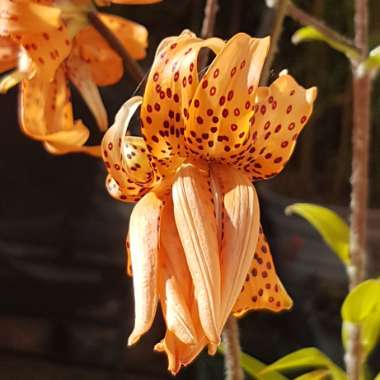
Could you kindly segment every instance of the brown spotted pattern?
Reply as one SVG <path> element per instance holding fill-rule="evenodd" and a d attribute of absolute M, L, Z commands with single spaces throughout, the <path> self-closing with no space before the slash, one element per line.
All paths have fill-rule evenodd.
<path fill-rule="evenodd" d="M 245 34 L 236 34 L 227 44 L 220 55 L 218 55 L 203 78 L 192 100 L 185 131 L 186 144 L 192 153 L 206 160 L 219 160 L 226 163 L 239 157 L 239 153 L 244 151 L 249 141 L 250 131 L 250 120 L 253 114 L 252 107 L 254 97 L 269 45 L 269 38 L 259 39 L 252 38 Z"/>
<path fill-rule="evenodd" d="M 261 309 L 265 309 L 277 312 L 290 309 L 292 306 L 292 301 L 282 284 L 276 273 L 268 243 L 263 232 L 262 227 L 260 227 L 258 242 L 255 254 L 240 295 L 233 310 L 235 316 L 243 316 L 247 311 Z"/>
<path fill-rule="evenodd" d="M 127 136 L 128 125 L 133 115 L 141 103 L 141 97 L 135 97 L 126 102 L 115 118 L 114 124 L 109 128 L 102 141 L 102 156 L 109 174 L 106 181 L 106 185 L 109 193 L 115 198 L 127 202 L 136 202 L 144 195 L 160 180 L 160 176 L 155 177 L 148 158 L 146 145 L 144 141 L 141 137 Z"/>
<path fill-rule="evenodd" d="M 22 46 L 37 67 L 43 70 L 46 76 L 51 80 L 53 80 L 56 70 L 71 51 L 72 43 L 65 26 L 60 19 L 60 10 L 52 6 L 40 4 L 34 1 L 16 0 L 2 0 L 0 4 L 0 35 L 11 37 L 14 41 Z"/>
<path fill-rule="evenodd" d="M 293 152 L 298 136 L 310 117 L 316 95 L 316 88 L 306 89 L 300 86 L 290 75 L 284 74 L 279 77 L 270 87 L 262 87 L 258 89 L 254 106 L 254 114 L 251 119 L 251 135 L 250 142 L 245 153 L 240 159 L 234 160 L 229 163 L 248 174 L 252 180 L 267 179 L 281 172 Z"/>
<path fill-rule="evenodd" d="M 185 123 L 189 116 L 189 106 L 198 85 L 198 75 L 197 60 L 199 52 L 202 47 L 208 47 L 217 53 L 224 44 L 221 40 L 213 38 L 206 40 L 199 39 L 193 34 L 189 32 L 184 32 L 178 37 L 171 37 L 163 41 L 159 47 L 148 79 L 141 111 L 141 119 L 142 133 L 146 142 L 153 168 L 159 171 L 163 177 L 177 168 L 183 161 L 187 154 L 184 143 Z"/>

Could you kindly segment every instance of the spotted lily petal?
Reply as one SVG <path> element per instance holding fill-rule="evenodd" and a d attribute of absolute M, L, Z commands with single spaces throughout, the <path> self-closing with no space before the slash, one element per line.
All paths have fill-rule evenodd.
<path fill-rule="evenodd" d="M 234 307 L 233 313 L 237 316 L 241 316 L 250 310 L 266 309 L 277 312 L 290 309 L 293 303 L 277 275 L 273 262 L 268 243 L 260 226 L 259 236 L 255 253 L 248 273 L 240 295 Z"/>
<path fill-rule="evenodd" d="M 141 59 L 145 58 L 146 54 L 146 50 L 148 43 L 148 33 L 147 29 L 143 26 L 139 24 L 121 17 L 113 15 L 103 13 L 99 13 L 99 17 L 116 36 L 131 56 L 135 59 Z"/>
<path fill-rule="evenodd" d="M 148 79 L 141 111 L 142 129 L 151 157 L 152 163 L 157 167 L 159 172 L 165 175 L 174 171 L 183 161 L 186 156 L 184 141 L 183 137 L 185 129 L 184 121 L 188 115 L 188 108 L 198 84 L 198 74 L 197 61 L 200 48 L 207 47 L 217 52 L 225 45 L 221 40 L 214 38 L 204 41 L 198 38 L 192 32 L 185 31 L 178 37 L 170 37 L 162 42 L 156 56 Z"/>
<path fill-rule="evenodd" d="M 178 172 L 172 188 L 175 220 L 179 234 L 185 253 L 190 272 L 193 280 L 201 324 L 208 339 L 213 343 L 219 343 L 221 329 L 219 325 L 220 308 L 220 268 L 216 221 L 213 207 L 208 174 L 192 165 L 183 165 Z"/>
<path fill-rule="evenodd" d="M 111 85 L 117 83 L 121 78 L 123 74 L 123 63 L 121 58 L 115 51 L 111 49 L 109 45 L 99 33 L 92 26 L 88 26 L 80 31 L 76 36 L 75 39 L 81 58 L 90 65 L 94 82 L 101 86 Z"/>
<path fill-rule="evenodd" d="M 156 192 L 151 191 L 147 194 L 137 203 L 132 212 L 130 219 L 130 226 L 129 230 L 131 259 L 133 274 L 133 283 L 135 303 L 135 322 L 133 331 L 129 337 L 128 342 L 128 346 L 136 343 L 145 332 L 151 327 L 156 311 L 158 301 L 157 290 L 157 266 L 160 235 L 160 218 L 163 205 L 163 201 Z"/>
<path fill-rule="evenodd" d="M 89 136 L 89 131 L 80 121 L 74 124 L 72 106 L 70 100 L 70 92 L 67 86 L 66 80 L 63 68 L 60 68 L 57 72 L 53 81 L 51 83 L 41 72 L 30 80 L 23 80 L 21 85 L 20 104 L 20 122 L 23 132 L 31 138 L 44 142 L 47 146 L 49 150 L 55 153 L 63 153 L 86 150 L 82 145 L 86 142 Z M 96 153 L 96 148 L 92 148 L 90 152 Z"/>
<path fill-rule="evenodd" d="M 110 128 L 104 136 L 102 142 L 102 149 L 103 159 L 109 173 L 107 180 L 107 189 L 112 196 L 123 201 L 136 202 L 154 186 L 154 175 L 148 159 L 146 146 L 142 138 L 127 136 L 127 131 L 131 118 L 141 103 L 141 97 L 134 97 L 127 101 L 116 115 L 114 124 Z"/>
<path fill-rule="evenodd" d="M 108 119 L 106 111 L 97 86 L 96 85 L 93 80 L 89 66 L 78 56 L 72 53 L 66 63 L 67 71 L 68 76 L 82 96 L 95 118 L 100 130 L 105 131 L 108 125 Z"/>
<path fill-rule="evenodd" d="M 241 160 L 235 163 L 235 166 L 246 172 L 253 179 L 265 179 L 280 173 L 292 154 L 298 137 L 303 128 L 306 124 L 312 112 L 317 92 L 315 87 L 309 89 L 305 89 L 296 82 L 290 75 L 284 74 L 279 77 L 270 87 L 263 87 L 259 88 L 256 94 L 255 113 L 252 119 L 251 136 L 250 145 L 248 149 L 249 155 L 247 155 Z"/>
<path fill-rule="evenodd" d="M 221 316 L 220 325 L 223 327 L 238 297 L 245 280 L 250 264 L 252 261 L 259 235 L 260 213 L 258 200 L 256 192 L 249 179 L 234 168 L 217 164 L 211 167 L 211 175 L 219 185 L 223 209 L 222 214 L 221 227 L 222 231 L 221 252 Z"/>
<path fill-rule="evenodd" d="M 6 37 L 0 37 L 0 73 L 7 71 L 15 67 L 17 64 L 18 47 L 17 46 L 10 38 Z"/>
<path fill-rule="evenodd" d="M 253 96 L 258 84 L 261 72 L 269 46 L 269 38 L 258 39 L 252 38 L 246 34 L 240 33 L 232 38 L 216 58 L 202 79 L 201 83 L 194 95 L 189 111 L 190 116 L 185 130 L 186 143 L 194 154 L 204 159 L 219 159 L 229 161 L 236 160 L 246 148 L 250 132 L 250 124 L 249 120 L 252 116 Z"/>

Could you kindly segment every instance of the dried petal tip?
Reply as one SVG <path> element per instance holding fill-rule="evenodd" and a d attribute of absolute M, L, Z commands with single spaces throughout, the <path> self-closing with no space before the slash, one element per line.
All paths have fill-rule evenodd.
<path fill-rule="evenodd" d="M 317 96 L 317 94 L 318 92 L 316 87 L 313 87 L 306 90 L 305 96 L 307 103 L 312 104 L 313 104 Z"/>

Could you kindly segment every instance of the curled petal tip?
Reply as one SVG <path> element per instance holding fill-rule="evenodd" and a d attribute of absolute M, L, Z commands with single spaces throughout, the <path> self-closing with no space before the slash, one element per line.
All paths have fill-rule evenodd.
<path fill-rule="evenodd" d="M 316 87 L 313 87 L 306 90 L 306 101 L 310 104 L 314 103 L 315 99 L 316 99 L 317 95 L 318 92 Z"/>
<path fill-rule="evenodd" d="M 128 339 L 128 346 L 131 346 L 137 343 L 140 339 L 141 335 L 137 333 L 136 334 L 134 330 L 130 335 Z M 156 347 L 155 348 L 156 350 Z"/>
<path fill-rule="evenodd" d="M 279 74 L 279 77 L 286 75 L 288 75 L 288 70 L 287 69 L 283 69 Z"/>
<path fill-rule="evenodd" d="M 218 343 L 214 343 L 210 342 L 208 346 L 208 354 L 212 356 L 216 354 L 218 346 L 219 346 L 220 342 L 220 340 Z"/>

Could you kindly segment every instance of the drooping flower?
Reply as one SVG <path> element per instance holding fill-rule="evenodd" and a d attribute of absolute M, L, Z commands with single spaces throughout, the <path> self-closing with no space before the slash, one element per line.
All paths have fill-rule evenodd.
<path fill-rule="evenodd" d="M 80 120 L 74 122 L 68 79 L 72 82 L 81 94 L 93 114 L 100 129 L 105 130 L 108 124 L 107 115 L 97 87 L 114 84 L 120 80 L 123 74 L 123 63 L 121 57 L 110 47 L 106 41 L 88 22 L 86 14 L 94 9 L 91 0 L 2 0 L 0 4 L 0 73 L 15 67 L 17 68 L 2 79 L 0 87 L 3 92 L 21 81 L 20 110 L 20 122 L 22 130 L 31 138 L 42 141 L 47 149 L 53 153 L 65 153 L 75 151 L 82 151 L 96 155 L 100 155 L 99 146 L 84 146 L 89 137 L 89 131 Z M 116 36 L 134 59 L 144 59 L 147 43 L 147 31 L 143 26 L 117 16 L 98 12 L 100 18 Z M 145 0 L 115 1 L 136 4 L 149 2 Z"/>
<path fill-rule="evenodd" d="M 109 173 L 106 183 L 109 193 L 118 200 L 137 203 L 131 215 L 128 241 L 129 271 L 133 276 L 135 304 L 135 325 L 128 344 L 133 344 L 151 327 L 159 301 L 166 321 L 167 331 L 164 339 L 154 347 L 158 351 L 165 351 L 168 356 L 170 372 L 177 373 L 182 366 L 190 363 L 206 345 L 211 355 L 216 350 L 224 324 L 231 313 L 240 317 L 249 310 L 266 309 L 277 312 L 291 308 L 292 302 L 276 273 L 268 244 L 261 226 L 259 201 L 252 181 L 267 179 L 281 172 L 293 152 L 298 135 L 310 117 L 316 95 L 316 88 L 304 89 L 290 75 L 283 73 L 270 87 L 259 87 L 258 83 L 269 45 L 269 38 L 257 39 L 239 33 L 226 43 L 216 38 L 202 40 L 186 30 L 180 36 L 167 38 L 159 46 L 147 83 L 143 98 L 136 97 L 127 101 L 117 115 L 114 124 L 105 135 L 102 142 L 102 155 Z M 203 77 L 199 78 L 197 62 L 200 49 L 208 47 L 217 55 Z M 128 136 L 126 132 L 132 116 L 141 104 L 141 129 L 143 137 Z"/>

